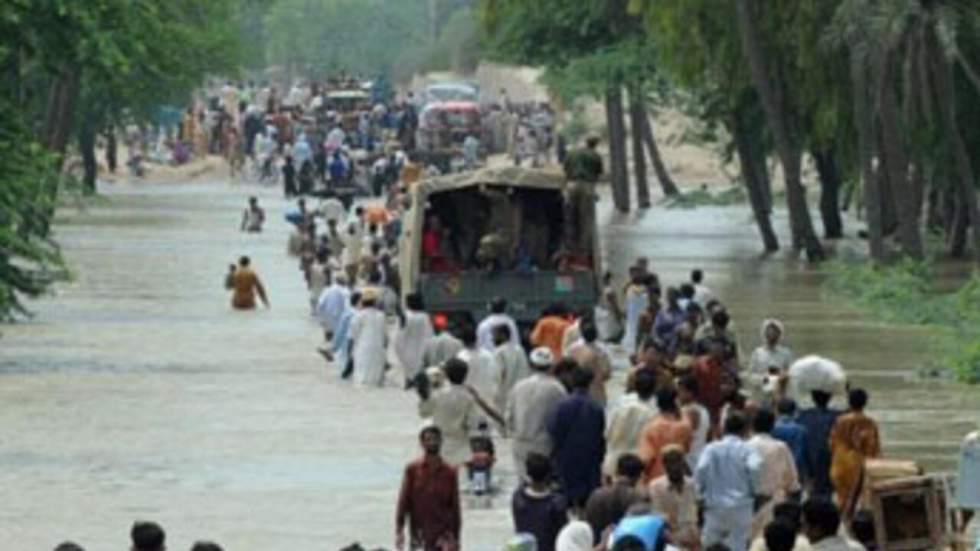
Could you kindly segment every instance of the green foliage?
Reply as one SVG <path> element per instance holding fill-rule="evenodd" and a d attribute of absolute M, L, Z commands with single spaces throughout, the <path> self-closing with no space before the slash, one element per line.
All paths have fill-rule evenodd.
<path fill-rule="evenodd" d="M 521 0 L 482 0 L 482 22 L 487 35 L 487 49 L 491 55 L 506 62 L 542 66 L 546 71 L 543 80 L 547 87 L 566 104 L 580 97 L 601 97 L 610 86 L 620 86 L 630 80 L 644 81 L 648 85 L 659 85 L 656 67 L 656 43 L 641 24 L 640 20 L 628 11 L 628 3 L 622 0 L 539 0 L 532 2 Z"/>
<path fill-rule="evenodd" d="M 0 32 L 4 37 L 0 58 L 0 173 L 0 320 L 28 314 L 21 298 L 41 295 L 54 280 L 65 275 L 64 262 L 49 229 L 58 200 L 62 151 L 48 151 L 44 146 L 62 148 L 70 130 L 90 136 L 112 123 L 148 120 L 160 103 L 185 103 L 209 73 L 235 73 L 241 60 L 240 30 L 236 23 L 242 0 L 9 0 L 0 4 Z"/>
<path fill-rule="evenodd" d="M 483 0 L 481 7 L 481 21 L 487 33 L 487 46 L 491 55 L 506 61 L 546 67 L 550 69 L 563 67 L 574 59 L 591 55 L 599 49 L 613 44 L 617 40 L 600 10 L 589 0 Z"/>
<path fill-rule="evenodd" d="M 700 188 L 692 191 L 683 192 L 675 196 L 664 198 L 664 205 L 670 209 L 691 209 L 701 206 L 728 206 L 745 202 L 747 198 L 744 188 L 740 186 L 729 187 L 717 193 L 712 193 L 705 185 Z"/>
<path fill-rule="evenodd" d="M 937 293 L 932 282 L 936 280 L 931 265 L 906 259 L 892 266 L 876 267 L 869 263 L 834 262 L 827 265 L 828 277 L 826 287 L 832 294 L 842 297 L 887 322 L 929 326 L 936 333 L 935 348 L 942 368 L 950 370 L 961 380 L 973 384 L 980 383 L 980 307 L 980 275 L 975 274 L 952 293 Z"/>
<path fill-rule="evenodd" d="M 468 69 L 475 66 L 479 52 L 479 36 L 475 12 L 466 5 L 471 2 L 440 0 L 436 2 L 437 37 L 431 35 L 432 14 L 430 0 L 278 0 L 265 16 L 264 27 L 267 46 L 267 61 L 310 79 L 320 80 L 343 71 L 369 78 L 384 74 L 401 80 L 420 70 Z"/>
<path fill-rule="evenodd" d="M 54 207 L 54 190 L 58 176 L 50 155 L 41 145 L 33 141 L 16 112 L 8 105 L 0 103 L 0 166 L 6 167 L 0 173 L 0 320 L 9 321 L 18 316 L 25 316 L 29 314 L 22 302 L 22 297 L 35 297 L 43 294 L 53 281 L 65 275 L 63 259 L 57 246 L 50 235 L 50 222 Z"/>
<path fill-rule="evenodd" d="M 560 131 L 568 144 L 577 144 L 582 140 L 590 133 L 590 129 L 584 108 L 580 105 L 574 104 L 571 111 L 571 115 L 567 122 L 561 126 Z"/>
<path fill-rule="evenodd" d="M 90 117 L 90 123 L 99 128 L 110 122 L 124 122 L 124 118 L 149 123 L 160 104 L 187 105 L 193 92 L 209 74 L 235 74 L 242 63 L 241 34 L 233 23 L 238 14 L 238 0 L 211 0 L 202 3 L 191 0 L 152 0 L 135 3 L 119 0 L 111 8 L 118 11 L 111 17 L 105 17 L 100 23 L 99 33 L 112 32 L 111 45 L 95 57 L 83 54 L 81 61 L 86 72 L 83 76 L 79 110 L 80 120 Z"/>
<path fill-rule="evenodd" d="M 482 57 L 482 51 L 477 16 L 472 8 L 465 7 L 454 11 L 441 29 L 438 39 L 433 43 L 426 43 L 405 49 L 401 49 L 401 54 L 395 58 L 395 62 L 389 70 L 392 78 L 397 81 L 407 80 L 415 73 L 420 72 L 445 70 L 466 73 L 476 69 Z"/>

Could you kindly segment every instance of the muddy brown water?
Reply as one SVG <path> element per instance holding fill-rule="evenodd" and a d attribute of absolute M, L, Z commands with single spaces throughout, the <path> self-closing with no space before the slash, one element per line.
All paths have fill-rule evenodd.
<path fill-rule="evenodd" d="M 31 303 L 36 318 L 0 330 L 0 485 L 5 496 L 0 511 L 0 548 L 12 551 L 46 549 L 71 538 L 93 551 L 126 548 L 129 525 L 136 519 L 154 519 L 169 530 L 169 549 L 188 549 L 195 539 L 213 539 L 232 551 L 279 549 L 336 549 L 357 540 L 369 546 L 392 545 L 394 503 L 403 464 L 416 453 L 416 398 L 393 385 L 376 391 L 344 385 L 313 351 L 321 336 L 308 317 L 307 296 L 295 261 L 285 255 L 288 228 L 282 216 L 288 205 L 275 190 L 222 182 L 179 185 L 108 185 L 103 190 L 109 200 L 104 206 L 62 212 L 56 230 L 77 279 L 59 286 L 53 296 Z M 648 256 L 665 284 L 680 282 L 694 266 L 706 270 L 706 282 L 729 306 L 745 353 L 757 344 L 760 321 L 775 316 L 787 324 L 787 341 L 798 355 L 818 352 L 843 362 L 856 382 L 872 390 L 871 414 L 882 422 L 886 455 L 920 460 L 932 469 L 951 470 L 960 438 L 977 426 L 980 391 L 941 381 L 920 381 L 916 372 L 931 361 L 930 336 L 921 329 L 873 322 L 849 305 L 824 296 L 821 273 L 783 255 L 762 259 L 747 207 L 655 210 L 626 218 L 603 212 L 604 243 L 610 266 L 619 274 L 636 255 Z M 241 254 L 249 254 L 271 293 L 272 310 L 249 313 L 230 312 L 222 281 L 227 265 Z M 463 535 L 466 549 L 499 549 L 511 530 L 506 494 L 485 503 L 467 498 Z M 256 236 L 236 231 L 247 195 L 257 194 L 268 210 L 267 232 Z M 498 474 L 506 486 L 513 483 L 507 444 L 501 442 Z"/>

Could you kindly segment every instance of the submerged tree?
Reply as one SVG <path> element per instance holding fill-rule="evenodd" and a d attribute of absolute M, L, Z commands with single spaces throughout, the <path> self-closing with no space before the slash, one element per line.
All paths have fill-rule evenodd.
<path fill-rule="evenodd" d="M 711 0 L 658 0 L 648 5 L 636 4 L 633 8 L 644 13 L 651 34 L 658 37 L 659 65 L 677 89 L 681 107 L 704 125 L 708 134 L 716 135 L 715 128 L 723 128 L 731 139 L 726 151 L 738 158 L 741 175 L 765 251 L 779 250 L 779 241 L 771 222 L 771 190 L 766 160 L 770 147 L 764 115 L 741 58 L 740 37 L 729 29 L 735 14 L 733 4 L 722 10 Z"/>
<path fill-rule="evenodd" d="M 860 145 L 860 174 L 865 189 L 872 257 L 879 259 L 886 257 L 883 237 L 895 231 L 903 255 L 923 259 L 922 216 L 929 197 L 929 227 L 946 232 L 952 257 L 965 255 L 969 227 L 973 227 L 974 253 L 980 260 L 980 211 L 977 204 L 975 171 L 968 152 L 980 145 L 980 138 L 975 130 L 980 113 L 974 100 L 980 93 L 980 84 L 965 52 L 980 53 L 975 37 L 980 27 L 980 7 L 976 3 L 953 0 L 843 0 L 826 34 L 828 47 L 845 50 L 850 59 L 856 130 Z"/>

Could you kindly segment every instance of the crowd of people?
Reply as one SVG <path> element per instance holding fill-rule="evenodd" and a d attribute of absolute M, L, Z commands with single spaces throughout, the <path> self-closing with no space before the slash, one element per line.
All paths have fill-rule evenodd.
<path fill-rule="evenodd" d="M 774 318 L 763 322 L 760 345 L 745 357 L 726 307 L 705 284 L 703 271 L 694 269 L 689 280 L 665 287 L 644 257 L 631 266 L 624 286 L 616 288 L 609 274 L 597 307 L 576 313 L 554 303 L 525 331 L 509 313 L 505 297 L 492 300 L 486 318 L 468 323 L 427 312 L 421 295 L 399 289 L 397 242 L 407 184 L 402 181 L 383 204 L 361 204 L 349 210 L 334 198 L 311 210 L 302 198 L 288 218 L 296 226 L 288 241 L 310 293 L 310 312 L 325 332 L 320 353 L 341 378 L 366 387 L 396 386 L 418 392 L 418 413 L 426 424 L 419 438 L 425 454 L 406 468 L 397 506 L 396 545 L 416 549 L 459 549 L 462 523 L 460 489 L 480 496 L 502 491 L 509 483 L 500 473 L 495 441 L 509 440 L 517 482 L 512 501 L 516 549 L 658 549 L 668 545 L 687 550 L 861 549 L 858 544 L 837 534 L 859 535 L 856 485 L 864 459 L 881 453 L 877 425 L 863 413 L 868 397 L 862 389 L 850 390 L 848 412 L 831 409 L 831 394 L 817 390 L 807 397 L 814 405 L 798 409 L 787 380 L 793 352 L 782 343 L 786 328 Z M 254 308 L 257 297 L 268 305 L 261 282 L 244 257 L 227 276 L 235 307 Z M 573 152 L 565 170 L 594 180 L 594 143 L 580 155 Z M 243 213 L 242 231 L 261 231 L 265 212 L 252 200 Z M 613 379 L 617 353 L 628 359 L 620 390 Z"/>
<path fill-rule="evenodd" d="M 812 391 L 812 407 L 798 409 L 787 380 L 793 352 L 782 343 L 785 329 L 777 319 L 766 320 L 761 327 L 761 343 L 744 359 L 726 306 L 704 285 L 704 273 L 694 270 L 689 281 L 665 289 L 645 258 L 631 266 L 626 286 L 614 290 L 608 277 L 603 302 L 593 310 L 573 313 L 558 303 L 547 309 L 526 334 L 509 314 L 506 298 L 492 300 L 487 316 L 476 324 L 458 323 L 426 311 L 420 295 L 408 292 L 401 300 L 390 229 L 398 215 L 375 213 L 371 206 L 357 206 L 348 218 L 341 205 L 334 205 L 323 234 L 316 234 L 316 220 L 325 213 L 309 211 L 301 200 L 297 230 L 290 242 L 310 291 L 311 313 L 324 329 L 327 342 L 320 352 L 341 376 L 363 386 L 380 387 L 400 373 L 395 385 L 418 392 L 418 413 L 427 423 L 419 438 L 425 455 L 406 468 L 396 514 L 397 543 L 420 549 L 453 549 L 459 546 L 462 520 L 459 479 L 476 495 L 499 491 L 504 484 L 494 476 L 495 438 L 509 439 L 518 484 L 512 499 L 515 533 L 534 549 L 654 549 L 667 544 L 680 549 L 860 549 L 859 545 L 838 535 L 841 518 L 854 538 L 868 530 L 859 523 L 868 516 L 855 508 L 857 481 L 865 458 L 877 456 L 881 450 L 877 424 L 863 412 L 869 397 L 862 389 L 850 389 L 846 413 L 831 408 L 829 392 Z M 253 284 L 264 301 L 262 287 L 244 259 L 230 276 L 232 289 Z M 630 356 L 621 391 L 611 387 L 616 349 Z M 251 203 L 242 218 L 261 220 Z M 588 539 L 587 546 L 558 545 Z M 635 547 L 635 539 L 658 544 Z"/>
<path fill-rule="evenodd" d="M 397 542 L 403 544 L 405 526 L 413 549 L 456 549 L 462 532 L 458 479 L 479 493 L 487 476 L 472 477 L 490 434 L 509 439 L 518 483 L 511 500 L 515 535 L 510 548 L 547 550 L 638 549 L 731 550 L 874 549 L 874 540 L 867 512 L 858 508 L 857 482 L 864 460 L 881 454 L 877 424 L 863 412 L 869 397 L 863 389 L 849 389 L 847 412 L 829 408 L 831 394 L 817 390 L 807 397 L 814 405 L 798 410 L 787 383 L 792 353 L 782 342 L 784 327 L 776 320 L 764 321 L 760 346 L 743 363 L 733 325 L 724 306 L 703 283 L 703 274 L 696 269 L 690 281 L 662 292 L 659 280 L 643 259 L 632 266 L 630 281 L 622 293 L 626 307 L 622 311 L 610 300 L 619 331 L 602 335 L 594 312 L 569 313 L 558 304 L 544 312 L 527 336 L 531 353 L 525 356 L 515 322 L 508 316 L 506 299 L 496 299 L 478 327 L 432 328 L 422 342 L 422 362 L 411 367 L 423 370 L 431 384 L 420 390 L 420 415 L 431 423 L 419 434 L 425 455 L 406 469 L 396 514 Z M 632 350 L 621 396 L 611 387 L 615 346 Z M 454 466 L 467 473 L 458 478 Z"/>
<path fill-rule="evenodd" d="M 252 172 L 261 181 L 282 181 L 286 196 L 311 194 L 326 188 L 349 185 L 359 176 L 379 194 L 375 179 L 389 177 L 388 164 L 396 152 L 409 148 L 418 125 L 418 108 L 411 94 L 397 103 L 372 90 L 366 90 L 359 80 L 347 77 L 324 84 L 297 82 L 283 95 L 274 86 L 236 85 L 230 82 L 212 91 L 207 100 L 187 110 L 181 121 L 179 139 L 183 143 L 198 144 L 198 153 L 222 154 L 228 162 L 232 177 L 241 176 L 248 158 L 252 164 Z M 361 166 L 370 160 L 371 166 Z M 339 95 L 332 91 L 348 92 Z"/>
<path fill-rule="evenodd" d="M 482 320 L 460 321 L 427 311 L 421 294 L 400 289 L 397 243 L 407 184 L 402 177 L 383 203 L 347 207 L 333 198 L 310 210 L 302 198 L 289 220 L 296 225 L 287 250 L 296 257 L 309 292 L 311 314 L 323 329 L 326 342 L 318 351 L 341 378 L 366 387 L 394 386 L 417 392 L 422 456 L 406 465 L 396 506 L 395 548 L 445 551 L 462 549 L 462 494 L 488 495 L 510 490 L 514 537 L 500 538 L 509 550 L 575 551 L 592 550 L 783 551 L 876 549 L 875 529 L 859 485 L 864 461 L 882 454 L 878 424 L 865 413 L 870 397 L 862 388 L 840 391 L 847 410 L 830 407 L 835 389 L 796 392 L 789 371 L 795 355 L 785 344 L 786 327 L 776 318 L 761 323 L 759 345 L 745 355 L 726 305 L 706 284 L 703 271 L 693 270 L 688 280 L 664 286 L 646 258 L 637 259 L 620 288 L 609 273 L 595 308 L 575 312 L 554 303 L 529 327 L 522 327 L 510 314 L 506 297 L 492 299 Z M 235 308 L 254 308 L 256 296 L 268 305 L 261 283 L 244 257 L 227 275 Z M 252 201 L 243 214 L 242 231 L 261 231 L 265 212 Z M 572 156 L 572 163 L 592 178 L 591 156 Z M 496 456 L 501 438 L 509 443 L 511 458 Z M 505 461 L 516 474 L 516 484 L 500 474 Z"/>
<path fill-rule="evenodd" d="M 541 166 L 551 161 L 556 152 L 560 161 L 565 151 L 564 141 L 555 133 L 556 119 L 549 103 L 513 103 L 502 89 L 496 101 L 478 103 L 478 129 L 468 128 L 463 138 L 451 137 L 455 154 L 449 163 L 423 162 L 416 157 L 418 134 L 428 99 L 410 92 L 395 100 L 392 91 L 347 75 L 321 82 L 296 81 L 282 92 L 272 83 L 240 82 L 211 83 L 187 109 L 162 108 L 156 127 L 127 129 L 125 139 L 131 157 L 127 162 L 135 175 L 143 176 L 143 161 L 177 165 L 216 154 L 226 159 L 231 177 L 273 184 L 281 181 L 286 197 L 335 193 L 339 186 L 380 197 L 399 178 L 410 153 L 427 173 L 468 170 L 478 167 L 487 152 L 506 152 L 516 165 Z M 446 124 L 436 125 L 455 136 L 460 130 Z"/>

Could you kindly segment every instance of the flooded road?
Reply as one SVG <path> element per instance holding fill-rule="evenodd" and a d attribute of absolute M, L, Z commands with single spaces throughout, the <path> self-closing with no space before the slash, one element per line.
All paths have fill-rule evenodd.
<path fill-rule="evenodd" d="M 344 385 L 313 351 L 322 336 L 308 317 L 307 294 L 295 261 L 285 255 L 288 227 L 281 216 L 288 204 L 273 190 L 223 183 L 179 185 L 106 185 L 108 204 L 82 212 L 64 211 L 56 230 L 77 279 L 58 287 L 55 296 L 30 304 L 37 318 L 0 329 L 0 482 L 5 498 L 0 511 L 0 540 L 5 551 L 49 549 L 61 540 L 74 539 L 91 551 L 126 548 L 130 524 L 136 519 L 158 520 L 167 530 L 169 549 L 187 550 L 195 539 L 214 539 L 230 551 L 293 549 L 336 549 L 357 540 L 369 546 L 391 546 L 395 497 L 404 463 L 416 454 L 416 396 L 393 387 L 370 391 Z M 788 343 L 798 355 L 816 352 L 841 360 L 857 383 L 872 389 L 871 414 L 883 422 L 886 455 L 921 459 L 932 468 L 951 469 L 959 439 L 978 422 L 980 391 L 938 382 L 921 382 L 914 376 L 929 360 L 929 336 L 919 329 L 878 324 L 823 296 L 820 274 L 783 256 L 762 260 L 747 206 L 683 211 L 654 210 L 637 217 L 604 216 L 606 250 L 612 267 L 620 274 L 636 254 L 648 255 L 665 284 L 681 281 L 694 266 L 706 270 L 706 283 L 729 305 L 745 353 L 757 344 L 757 327 L 764 317 L 778 317 L 786 323 Z M 243 254 L 250 255 L 269 292 L 273 308 L 250 313 L 232 313 L 222 284 L 227 265 Z M 511 527 L 506 495 L 487 508 L 472 507 L 463 513 L 466 550 L 499 549 Z M 247 195 L 256 193 L 268 211 L 267 233 L 249 236 L 236 231 Z M 509 453 L 500 446 L 503 476 L 510 471 Z"/>

